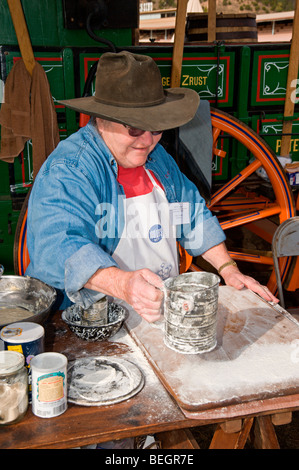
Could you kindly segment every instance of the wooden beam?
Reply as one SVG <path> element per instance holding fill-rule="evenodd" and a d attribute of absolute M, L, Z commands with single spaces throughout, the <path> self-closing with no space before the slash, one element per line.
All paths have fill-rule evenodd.
<path fill-rule="evenodd" d="M 187 6 L 188 0 L 178 0 L 176 17 L 175 30 L 174 44 L 172 61 L 171 78 L 171 87 L 180 87 L 181 79 L 181 72 L 183 55 L 185 35 L 185 26 L 186 20 Z"/>
<path fill-rule="evenodd" d="M 294 97 L 295 95 L 296 86 L 292 85 L 292 82 L 296 80 L 298 76 L 299 56 L 299 0 L 296 0 L 296 6 L 293 23 L 292 41 L 291 44 L 289 62 L 287 84 L 284 111 L 284 118 L 292 117 L 294 115 L 295 101 Z M 290 149 L 291 135 L 283 135 L 286 134 L 291 134 L 293 121 L 291 120 L 285 120 L 283 123 L 281 148 L 280 155 L 285 156 L 290 153 Z"/>
<path fill-rule="evenodd" d="M 225 432 L 219 424 L 213 436 L 209 449 L 243 449 L 249 436 L 250 431 L 253 424 L 254 418 L 250 417 L 244 419 L 243 425 L 241 430 L 237 432 Z"/>
<path fill-rule="evenodd" d="M 242 427 L 242 419 L 240 418 L 238 419 L 228 420 L 221 424 L 220 425 L 222 430 L 226 433 L 235 433 L 241 431 Z"/>
<path fill-rule="evenodd" d="M 164 432 L 156 433 L 155 436 L 157 440 L 161 442 L 161 449 L 199 449 L 199 446 L 196 441 L 189 429 L 184 430 L 176 430 Z"/>
<path fill-rule="evenodd" d="M 20 0 L 7 0 L 8 5 L 13 23 L 17 38 L 22 58 L 24 62 L 26 68 L 31 76 L 35 65 L 35 60 L 30 39 L 23 10 Z"/>
<path fill-rule="evenodd" d="M 280 448 L 275 431 L 274 427 L 271 420 L 271 416 L 260 416 L 255 419 L 255 423 L 253 431 L 254 432 L 253 441 L 253 447 L 260 449 L 280 449 Z"/>
<path fill-rule="evenodd" d="M 208 3 L 208 42 L 214 42 L 216 39 L 216 0 L 209 0 Z"/>
<path fill-rule="evenodd" d="M 281 412 L 273 414 L 271 417 L 271 418 L 273 425 L 283 425 L 291 423 L 292 419 L 292 412 L 290 411 L 284 411 L 286 412 Z"/>

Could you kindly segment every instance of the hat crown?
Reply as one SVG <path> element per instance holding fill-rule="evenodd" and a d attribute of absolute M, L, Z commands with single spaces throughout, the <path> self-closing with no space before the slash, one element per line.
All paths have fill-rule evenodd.
<path fill-rule="evenodd" d="M 99 60 L 97 71 L 95 89 L 95 100 L 101 103 L 122 107 L 142 107 L 153 106 L 165 102 L 165 96 L 163 88 L 159 68 L 151 57 L 131 53 L 126 51 L 115 53 L 104 53 Z"/>

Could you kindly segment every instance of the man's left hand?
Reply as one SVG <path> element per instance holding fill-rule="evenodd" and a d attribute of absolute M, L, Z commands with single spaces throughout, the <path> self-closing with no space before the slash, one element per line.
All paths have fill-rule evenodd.
<path fill-rule="evenodd" d="M 243 274 L 237 269 L 234 268 L 230 269 L 223 270 L 223 272 L 221 273 L 226 285 L 234 287 L 239 290 L 245 287 L 260 295 L 264 300 L 271 302 L 278 303 L 279 301 L 270 291 L 267 287 L 262 285 L 252 277 Z"/>

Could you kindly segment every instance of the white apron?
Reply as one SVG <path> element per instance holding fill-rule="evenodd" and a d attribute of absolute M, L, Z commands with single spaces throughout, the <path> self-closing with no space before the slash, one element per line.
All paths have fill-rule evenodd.
<path fill-rule="evenodd" d="M 112 256 L 122 270 L 130 271 L 147 268 L 159 275 L 163 281 L 168 278 L 179 274 L 175 226 L 170 224 L 169 204 L 163 190 L 156 182 L 148 170 L 146 170 L 148 176 L 153 184 L 152 192 L 147 194 L 129 198 L 124 200 L 124 205 L 125 223 L 123 232 L 115 251 Z"/>

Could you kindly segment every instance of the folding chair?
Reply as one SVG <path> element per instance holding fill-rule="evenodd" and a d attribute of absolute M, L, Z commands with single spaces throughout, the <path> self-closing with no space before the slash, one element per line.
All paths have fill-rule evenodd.
<path fill-rule="evenodd" d="M 288 256 L 299 256 L 299 217 L 295 216 L 290 218 L 286 220 L 280 225 L 279 225 L 274 234 L 272 241 L 272 250 L 274 265 L 275 274 L 278 288 L 278 293 L 282 308 L 285 308 L 285 305 L 280 271 L 278 258 Z"/>

